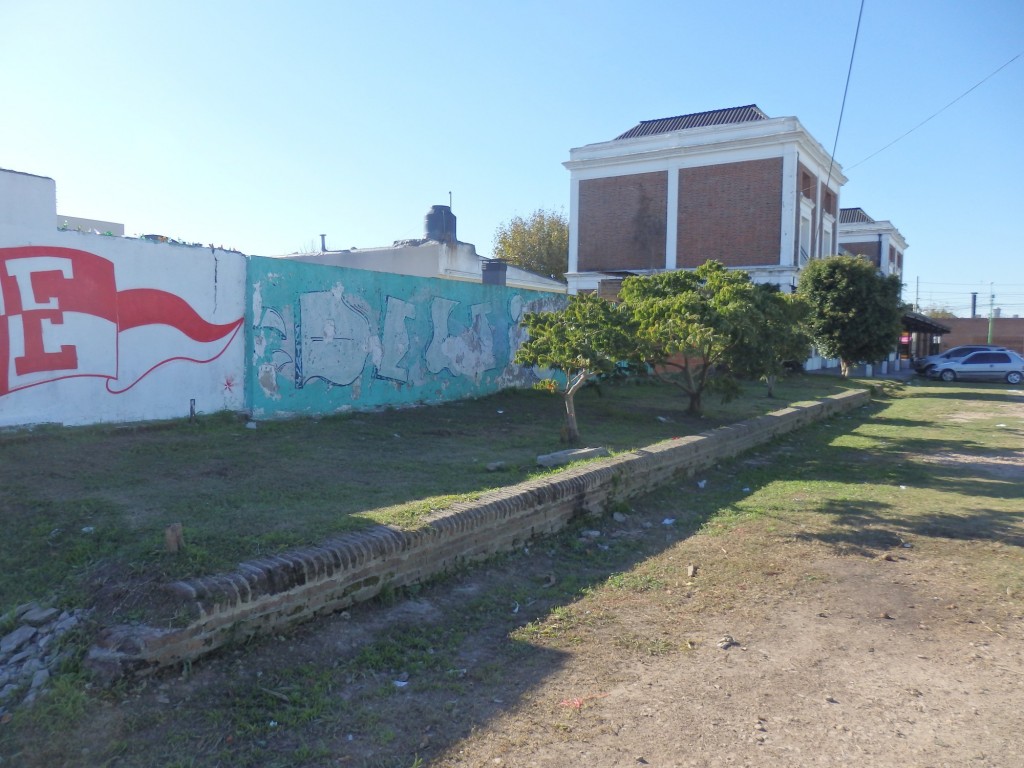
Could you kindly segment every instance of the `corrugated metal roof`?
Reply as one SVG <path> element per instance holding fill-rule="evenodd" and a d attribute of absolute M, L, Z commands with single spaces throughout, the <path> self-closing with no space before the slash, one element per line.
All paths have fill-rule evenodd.
<path fill-rule="evenodd" d="M 863 209 L 859 208 L 840 208 L 840 224 L 865 223 L 875 223 L 875 220 L 867 214 Z"/>
<path fill-rule="evenodd" d="M 755 105 L 751 105 L 722 109 L 645 121 L 641 122 L 621 135 L 617 136 L 615 140 L 619 140 L 665 133 L 699 127 L 740 123 L 769 119 L 768 115 Z"/>

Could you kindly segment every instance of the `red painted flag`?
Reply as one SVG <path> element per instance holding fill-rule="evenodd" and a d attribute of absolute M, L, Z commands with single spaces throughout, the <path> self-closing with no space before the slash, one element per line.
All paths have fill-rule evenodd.
<path fill-rule="evenodd" d="M 244 319 L 225 324 L 208 323 L 183 298 L 166 291 L 146 288 L 117 291 L 113 262 L 89 252 L 53 246 L 28 246 L 0 249 L 0 396 L 25 388 L 73 377 L 105 377 L 110 393 L 125 392 L 158 367 L 175 359 L 204 364 L 220 357 L 237 334 Z"/>

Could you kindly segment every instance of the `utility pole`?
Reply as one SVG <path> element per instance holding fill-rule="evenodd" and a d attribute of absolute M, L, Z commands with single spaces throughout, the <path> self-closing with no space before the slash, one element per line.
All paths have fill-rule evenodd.
<path fill-rule="evenodd" d="M 994 284 L 990 283 L 990 307 L 988 328 L 987 343 L 992 344 L 993 334 L 994 310 Z"/>
<path fill-rule="evenodd" d="M 971 292 L 971 312 L 970 316 L 973 320 L 977 315 L 977 292 Z"/>

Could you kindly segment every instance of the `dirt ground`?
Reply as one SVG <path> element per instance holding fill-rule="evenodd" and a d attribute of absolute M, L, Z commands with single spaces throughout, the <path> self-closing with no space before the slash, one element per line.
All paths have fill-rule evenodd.
<path fill-rule="evenodd" d="M 820 765 L 893 766 L 1014 766 L 1023 756 L 1021 620 L 976 604 L 975 596 L 954 581 L 924 577 L 918 560 L 801 559 L 800 567 L 809 578 L 808 587 L 775 599 L 759 595 L 755 605 L 704 618 L 690 628 L 696 646 L 691 654 L 638 659 L 606 654 L 579 654 L 538 693 L 443 757 L 438 764 L 469 765 L 545 766 L 572 763 L 591 766 L 797 766 Z M 651 618 L 635 617 L 649 627 Z M 723 649 L 729 637 L 737 644 Z"/>
<path fill-rule="evenodd" d="M 658 527 L 658 503 L 649 509 L 636 509 L 618 532 L 647 538 L 663 551 L 645 560 L 630 589 L 596 591 L 565 607 L 545 598 L 545 584 L 558 577 L 559 552 L 523 554 L 386 608 L 364 607 L 251 650 L 241 658 L 222 657 L 200 666 L 187 680 L 156 681 L 127 705 L 172 708 L 180 714 L 163 727 L 184 728 L 193 706 L 228 708 L 252 695 L 246 683 L 263 670 L 269 692 L 295 676 L 272 672 L 286 659 L 291 670 L 352 658 L 391 627 L 435 627 L 465 620 L 467 606 L 479 601 L 487 622 L 460 642 L 447 675 L 464 676 L 465 687 L 455 690 L 428 671 L 410 674 L 402 664 L 361 675 L 350 666 L 337 695 L 357 701 L 376 696 L 371 726 L 364 711 L 333 720 L 333 736 L 314 728 L 325 753 L 288 765 L 587 766 L 1017 766 L 1024 754 L 1023 620 L 1020 595 L 977 582 L 966 564 L 984 556 L 1021 565 L 1019 548 L 996 541 L 908 541 L 879 530 L 844 554 L 796 530 L 769 531 L 757 523 L 719 535 L 699 534 L 675 540 Z M 286 734 L 262 732 L 267 748 L 277 754 L 291 750 Z M 238 751 L 239 764 L 261 765 L 257 752 Z M 214 760 L 203 765 L 232 765 L 230 752 Z M 293 727 L 294 745 L 303 742 L 302 729 Z M 407 685 L 379 694 L 397 681 Z"/>
<path fill-rule="evenodd" d="M 811 766 L 818 765 L 1010 768 L 1024 764 L 1024 510 L 991 516 L 986 530 L 935 529 L 879 514 L 848 535 L 811 516 L 764 516 L 715 531 L 679 513 L 689 480 L 597 522 L 384 605 L 361 606 L 290 634 L 219 655 L 177 675 L 158 678 L 109 694 L 73 736 L 74 749 L 25 751 L 0 765 L 221 766 Z M 1003 450 L 984 457 L 937 452 L 925 462 L 963 470 L 962 486 L 974 479 L 1024 485 L 1024 452 Z M 783 445 L 745 460 L 751 467 L 779 460 L 794 448 Z M 708 485 L 729 483 L 738 470 L 726 466 L 708 474 Z M 1024 402 L 1012 414 L 1024 426 Z"/>

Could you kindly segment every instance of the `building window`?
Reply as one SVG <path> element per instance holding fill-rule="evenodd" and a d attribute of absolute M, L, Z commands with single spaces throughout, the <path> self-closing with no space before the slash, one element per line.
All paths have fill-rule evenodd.
<path fill-rule="evenodd" d="M 811 222 L 809 218 L 805 217 L 801 217 L 800 230 L 800 266 L 806 264 L 810 257 L 811 239 Z"/>
<path fill-rule="evenodd" d="M 813 201 L 806 197 L 802 197 L 800 203 L 800 208 L 799 257 L 799 265 L 802 266 L 812 257 L 812 227 L 814 218 L 813 216 L 815 207 Z"/>
<path fill-rule="evenodd" d="M 822 216 L 822 239 L 819 255 L 826 256 L 834 254 L 835 250 L 833 242 L 833 234 L 835 221 L 833 216 L 826 211 Z"/>
<path fill-rule="evenodd" d="M 814 200 L 814 183 L 813 178 L 808 172 L 801 172 L 801 193 L 803 197 Z"/>

